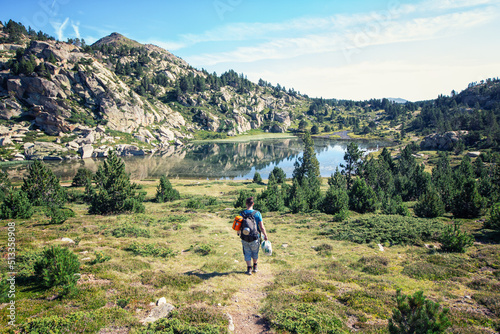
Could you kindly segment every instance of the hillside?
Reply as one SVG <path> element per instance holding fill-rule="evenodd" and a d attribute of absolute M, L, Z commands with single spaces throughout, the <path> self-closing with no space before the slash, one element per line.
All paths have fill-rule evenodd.
<path fill-rule="evenodd" d="M 89 46 L 78 40 L 71 40 L 67 43 L 54 40 L 45 35 L 30 35 L 22 25 L 11 21 L 0 31 L 0 117 L 3 121 L 0 130 L 3 135 L 0 144 L 11 149 L 2 154 L 3 158 L 20 160 L 33 158 L 60 159 L 100 156 L 110 148 L 118 149 L 127 154 L 144 154 L 154 150 L 163 150 L 172 145 L 182 145 L 196 136 L 213 137 L 235 136 L 253 129 L 272 132 L 285 132 L 292 123 L 290 116 L 296 110 L 304 109 L 308 100 L 293 91 L 285 92 L 269 85 L 259 86 L 231 70 L 219 76 L 193 68 L 183 60 L 155 45 L 142 45 L 117 33 L 112 34 Z M 116 148 L 118 144 L 135 145 Z"/>

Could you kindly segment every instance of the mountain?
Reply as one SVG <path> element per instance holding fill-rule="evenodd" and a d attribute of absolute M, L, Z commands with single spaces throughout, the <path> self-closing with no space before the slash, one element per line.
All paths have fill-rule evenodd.
<path fill-rule="evenodd" d="M 402 104 L 404 104 L 410 101 L 408 101 L 408 100 L 400 98 L 386 98 L 391 102 Z"/>
<path fill-rule="evenodd" d="M 308 107 L 309 100 L 292 90 L 286 91 L 280 87 L 274 87 L 261 79 L 260 86 L 231 70 L 219 76 L 192 67 L 182 59 L 155 45 L 143 45 L 117 33 L 113 33 L 90 46 L 77 39 L 68 43 L 56 41 L 46 35 L 31 35 L 14 23 L 9 22 L 0 32 L 0 74 L 0 118 L 6 121 L 9 126 L 0 129 L 0 133 L 8 134 L 14 131 L 12 127 L 17 122 L 21 138 L 43 136 L 60 136 L 60 148 L 55 156 L 38 154 L 36 149 L 12 150 L 4 158 L 43 158 L 60 158 L 63 151 L 63 158 L 98 156 L 108 149 L 123 144 L 134 144 L 137 148 L 131 151 L 140 154 L 148 150 L 161 150 L 173 145 L 181 145 L 196 135 L 215 136 L 237 135 L 255 128 L 273 132 L 285 132 L 292 123 L 291 115 Z M 17 138 L 8 135 L 0 138 L 0 145 L 7 146 Z M 42 141 L 54 141 L 49 137 Z M 24 139 L 18 143 L 26 143 L 28 139 Z"/>

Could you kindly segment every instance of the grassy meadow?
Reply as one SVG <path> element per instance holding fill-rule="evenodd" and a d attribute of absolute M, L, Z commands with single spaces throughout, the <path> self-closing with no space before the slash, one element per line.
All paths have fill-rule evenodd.
<path fill-rule="evenodd" d="M 75 202 L 69 205 L 77 214 L 60 225 L 51 225 L 43 212 L 37 212 L 31 219 L 2 221 L 0 225 L 0 242 L 3 258 L 7 253 L 7 223 L 16 222 L 16 327 L 8 326 L 8 308 L 4 300 L 0 310 L 0 333 L 49 333 L 49 329 L 56 333 L 154 333 L 141 323 L 161 296 L 177 308 L 170 316 L 186 326 L 186 333 L 226 333 L 230 314 L 236 333 L 264 332 L 277 333 L 387 333 L 387 324 L 395 305 L 396 288 L 409 295 L 421 289 L 426 297 L 449 309 L 448 317 L 452 324 L 451 333 L 496 333 L 500 328 L 500 246 L 490 241 L 498 236 L 482 229 L 482 222 L 463 220 L 463 227 L 475 235 L 476 243 L 463 254 L 442 253 L 437 250 L 438 243 L 430 236 L 406 244 L 398 243 L 398 236 L 383 238 L 384 229 L 377 236 L 362 230 L 350 231 L 348 222 L 334 222 L 331 216 L 322 213 L 294 214 L 287 212 L 273 212 L 262 214 L 273 249 L 272 257 L 260 254 L 258 274 L 247 276 L 239 239 L 231 228 L 234 216 L 240 211 L 233 206 L 240 190 L 255 189 L 260 192 L 266 187 L 246 181 L 171 180 L 171 184 L 181 193 L 181 200 L 162 204 L 152 203 L 158 180 L 137 181 L 147 193 L 145 214 L 128 214 L 104 216 L 87 214 L 87 204 Z M 43 247 L 57 244 L 66 246 L 78 255 L 81 265 L 77 291 L 63 296 L 59 288 L 43 289 L 33 277 L 33 266 Z M 350 212 L 349 222 L 359 220 L 398 223 L 387 216 Z M 440 218 L 429 223 L 431 234 L 433 224 L 447 224 L 449 220 Z M 5 259 L 1 264 L 1 272 L 9 271 Z M 71 238 L 75 244 L 62 242 L 61 238 Z"/>

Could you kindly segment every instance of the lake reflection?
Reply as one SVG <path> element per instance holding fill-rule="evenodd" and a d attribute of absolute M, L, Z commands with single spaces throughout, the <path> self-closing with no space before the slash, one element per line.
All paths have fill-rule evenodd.
<path fill-rule="evenodd" d="M 190 144 L 180 148 L 172 147 L 168 150 L 154 155 L 139 157 L 123 157 L 127 172 L 131 174 L 131 179 L 158 179 L 162 174 L 170 178 L 229 179 L 251 179 L 257 170 L 265 180 L 275 166 L 282 168 L 288 177 L 292 177 L 295 160 L 302 155 L 303 145 L 301 139 L 270 140 L 240 143 L 224 143 Z M 322 176 L 330 176 L 343 160 L 344 155 L 348 142 L 325 139 L 314 139 L 316 152 L 320 165 L 320 172 Z M 85 167 L 95 172 L 102 159 L 86 159 L 70 162 L 46 162 L 49 166 L 61 180 L 71 180 L 79 167 Z M 380 141 L 358 141 L 358 145 L 362 150 L 370 152 L 391 144 L 390 142 Z M 10 176 L 14 179 L 21 179 L 26 171 L 26 165 L 20 165 L 7 168 Z"/>

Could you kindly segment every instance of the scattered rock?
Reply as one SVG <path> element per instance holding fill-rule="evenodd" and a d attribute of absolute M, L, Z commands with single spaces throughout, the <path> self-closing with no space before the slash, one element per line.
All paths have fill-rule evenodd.
<path fill-rule="evenodd" d="M 232 316 L 228 313 L 225 314 L 228 319 L 228 330 L 232 332 L 236 329 L 235 328 Z"/>
<path fill-rule="evenodd" d="M 379 248 L 379 249 L 382 253 L 384 251 L 384 247 L 380 244 L 377 244 Z"/>
<path fill-rule="evenodd" d="M 468 152 L 467 155 L 472 158 L 476 158 L 480 156 L 479 155 L 482 153 L 478 151 L 471 151 L 473 152 Z"/>
<path fill-rule="evenodd" d="M 153 322 L 159 319 L 168 317 L 168 315 L 176 308 L 172 305 L 167 303 L 163 304 L 161 304 L 153 308 L 150 312 L 150 314 L 144 319 L 140 321 L 145 325 L 149 323 Z"/>
<path fill-rule="evenodd" d="M 167 304 L 167 302 L 165 297 L 161 297 L 157 302 L 156 305 L 159 306 L 163 304 Z"/>
<path fill-rule="evenodd" d="M 78 152 L 80 153 L 82 159 L 84 159 L 91 158 L 94 151 L 94 149 L 92 145 L 88 144 L 79 148 Z"/>
<path fill-rule="evenodd" d="M 282 244 L 282 248 L 287 248 L 288 246 L 288 244 L 284 243 L 286 244 Z"/>
<path fill-rule="evenodd" d="M 62 242 L 66 242 L 74 244 L 75 242 L 75 241 L 69 238 L 65 237 L 64 236 L 61 240 Z"/>

